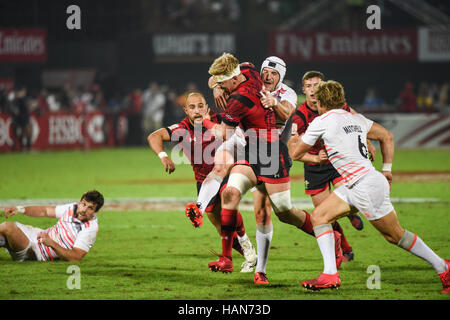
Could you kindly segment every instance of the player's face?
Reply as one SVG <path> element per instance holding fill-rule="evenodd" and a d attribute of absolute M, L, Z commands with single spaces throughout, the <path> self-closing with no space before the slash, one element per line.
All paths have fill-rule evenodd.
<path fill-rule="evenodd" d="M 77 216 L 78 220 L 83 221 L 87 221 L 93 219 L 96 213 L 96 211 L 97 205 L 84 199 L 83 199 L 78 203 L 77 212 Z"/>
<path fill-rule="evenodd" d="M 205 101 L 204 98 L 199 95 L 193 95 L 188 98 L 186 102 L 186 106 L 184 108 L 186 114 L 191 124 L 197 123 L 201 123 L 202 122 L 204 117 L 207 113 L 209 110 L 208 106 Z"/>
<path fill-rule="evenodd" d="M 228 95 L 230 95 L 232 91 L 233 92 L 236 87 L 236 81 L 237 83 L 236 77 L 233 77 L 233 78 L 220 82 L 218 82 L 219 87 L 224 90 L 224 92 Z"/>
<path fill-rule="evenodd" d="M 318 85 L 322 80 L 318 77 L 314 77 L 304 81 L 304 82 L 302 90 L 305 95 L 308 106 L 313 108 L 317 101 L 315 97 L 314 92 Z"/>
<path fill-rule="evenodd" d="M 261 76 L 262 80 L 266 89 L 270 92 L 274 91 L 280 80 L 280 76 L 278 72 L 271 68 L 266 68 L 268 67 L 262 69 Z"/>

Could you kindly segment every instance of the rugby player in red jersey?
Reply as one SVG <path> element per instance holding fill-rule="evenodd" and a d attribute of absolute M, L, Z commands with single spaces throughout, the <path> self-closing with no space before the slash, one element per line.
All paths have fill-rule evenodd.
<path fill-rule="evenodd" d="M 264 85 L 264 89 L 261 101 L 265 108 L 271 108 L 275 113 L 278 128 L 282 128 L 289 117 L 295 109 L 297 98 L 295 91 L 282 82 L 287 71 L 285 62 L 281 59 L 275 56 L 269 56 L 262 62 L 260 74 Z M 244 149 L 246 142 L 242 130 L 238 127 L 232 137 L 224 143 L 219 148 L 216 152 L 214 169 L 210 173 L 203 183 L 198 196 L 197 203 L 191 203 L 187 205 L 186 212 L 194 215 L 203 213 L 205 205 L 212 198 L 219 188 L 221 181 L 228 175 L 231 168 L 236 160 L 235 149 L 239 148 Z M 258 251 L 257 261 L 254 278 L 255 284 L 269 284 L 268 280 L 266 276 L 266 268 L 271 241 L 273 234 L 273 226 L 271 220 L 271 205 L 268 197 L 266 193 L 255 187 L 251 189 L 252 193 L 256 223 L 257 224 L 256 237 Z M 226 110 L 226 100 L 227 96 L 217 83 L 214 76 L 211 76 L 208 82 L 209 87 L 213 90 L 216 106 L 222 110 Z M 241 71 L 244 75 L 250 72 L 249 64 L 245 63 L 241 65 Z"/>
<path fill-rule="evenodd" d="M 179 142 L 184 153 L 191 163 L 197 183 L 197 190 L 198 192 L 202 183 L 214 166 L 213 160 L 215 151 L 221 142 L 202 128 L 202 120 L 206 117 L 215 123 L 219 123 L 220 116 L 215 114 L 211 114 L 203 95 L 195 92 L 188 95 L 186 100 L 184 109 L 186 116 L 182 121 L 177 124 L 157 130 L 148 136 L 148 142 L 150 147 L 159 157 L 165 169 L 169 174 L 175 171 L 175 165 L 164 150 L 163 141 L 174 141 Z M 238 222 L 233 233 L 233 248 L 243 254 L 246 260 L 242 267 L 249 265 L 254 266 L 256 262 L 256 255 L 254 248 L 246 234 L 241 214 L 238 211 L 237 218 Z M 221 234 L 220 215 L 221 210 L 219 197 L 214 196 L 205 210 L 210 221 Z M 196 228 L 202 226 L 202 215 L 194 217 L 189 217 Z M 252 272 L 246 267 L 240 271 L 245 272 Z M 220 189 L 223 189 L 226 184 L 226 180 L 224 180 Z"/>
<path fill-rule="evenodd" d="M 274 109 L 264 107 L 261 101 L 263 85 L 260 75 L 251 63 L 241 64 L 232 54 L 224 54 L 216 59 L 209 69 L 209 73 L 214 76 L 217 83 L 227 96 L 227 104 L 222 123 L 218 125 L 207 119 L 203 120 L 204 126 L 212 130 L 215 136 L 226 140 L 231 138 L 235 131 L 236 127 L 241 126 L 245 133 L 246 142 L 245 151 L 231 169 L 227 187 L 223 190 L 221 219 L 222 231 L 222 253 L 217 261 L 209 262 L 209 267 L 212 271 L 233 272 L 233 267 L 231 251 L 232 245 L 232 232 L 237 222 L 237 211 L 239 203 L 245 193 L 254 186 L 268 194 L 275 212 L 281 221 L 298 227 L 311 235 L 311 225 L 308 212 L 292 207 L 290 199 L 290 186 L 289 171 L 291 164 L 286 144 L 280 142 L 280 133 L 277 128 Z"/>

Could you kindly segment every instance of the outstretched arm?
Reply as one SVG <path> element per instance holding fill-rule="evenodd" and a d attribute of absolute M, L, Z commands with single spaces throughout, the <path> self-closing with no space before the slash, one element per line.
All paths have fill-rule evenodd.
<path fill-rule="evenodd" d="M 393 134 L 382 126 L 374 122 L 371 128 L 368 132 L 367 137 L 368 139 L 377 140 L 380 142 L 381 154 L 382 152 L 383 165 L 382 172 L 391 185 L 392 180 L 392 176 L 391 169 L 393 161 L 394 155 L 394 141 Z"/>
<path fill-rule="evenodd" d="M 4 216 L 7 218 L 11 217 L 18 213 L 21 213 L 28 216 L 35 217 L 43 217 L 56 218 L 55 210 L 55 206 L 9 206 L 4 209 Z"/>
<path fill-rule="evenodd" d="M 160 159 L 162 164 L 164 167 L 166 172 L 171 173 L 175 171 L 175 165 L 164 150 L 163 143 L 165 141 L 170 141 L 170 135 L 164 127 L 160 129 L 155 131 L 148 136 L 147 140 L 151 149 L 157 154 Z"/>

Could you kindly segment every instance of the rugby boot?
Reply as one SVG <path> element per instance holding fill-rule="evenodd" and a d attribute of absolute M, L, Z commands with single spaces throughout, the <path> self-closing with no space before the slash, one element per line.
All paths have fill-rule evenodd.
<path fill-rule="evenodd" d="M 186 215 L 189 219 L 195 228 L 198 228 L 202 226 L 203 218 L 203 216 L 198 207 L 197 204 L 193 203 L 189 203 L 186 207 L 185 212 Z"/>
<path fill-rule="evenodd" d="M 269 284 L 269 282 L 265 273 L 261 272 L 256 272 L 254 276 L 254 283 L 260 285 L 258 284 L 264 285 Z"/>
<path fill-rule="evenodd" d="M 224 273 L 231 273 L 233 270 L 233 264 L 231 259 L 227 257 L 223 256 L 220 256 L 218 260 L 214 261 L 211 261 L 208 265 L 209 269 L 214 272 L 220 271 Z"/>
<path fill-rule="evenodd" d="M 303 281 L 301 284 L 303 287 L 309 290 L 319 291 L 323 289 L 337 289 L 341 286 L 341 281 L 338 273 L 333 274 L 329 274 L 321 273 L 317 278 L 310 280 Z"/>
<path fill-rule="evenodd" d="M 450 261 L 448 260 L 444 260 L 447 265 L 447 271 L 440 273 L 439 276 L 441 280 L 443 286 L 442 293 L 450 293 Z"/>

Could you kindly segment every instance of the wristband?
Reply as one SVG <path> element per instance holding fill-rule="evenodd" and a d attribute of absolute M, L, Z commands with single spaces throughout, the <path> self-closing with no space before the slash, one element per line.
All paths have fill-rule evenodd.
<path fill-rule="evenodd" d="M 205 118 L 204 120 L 203 118 L 203 126 L 207 129 L 209 130 L 213 128 L 216 124 L 217 123 L 215 123 L 210 120 Z"/>
<path fill-rule="evenodd" d="M 16 206 L 17 212 L 24 214 L 25 212 L 25 207 L 23 206 Z"/>
<path fill-rule="evenodd" d="M 383 171 L 388 171 L 390 172 L 392 168 L 392 163 L 383 163 L 382 170 Z"/>
<path fill-rule="evenodd" d="M 158 157 L 161 159 L 165 157 L 168 157 L 167 153 L 163 151 L 159 153 L 158 152 Z"/>

